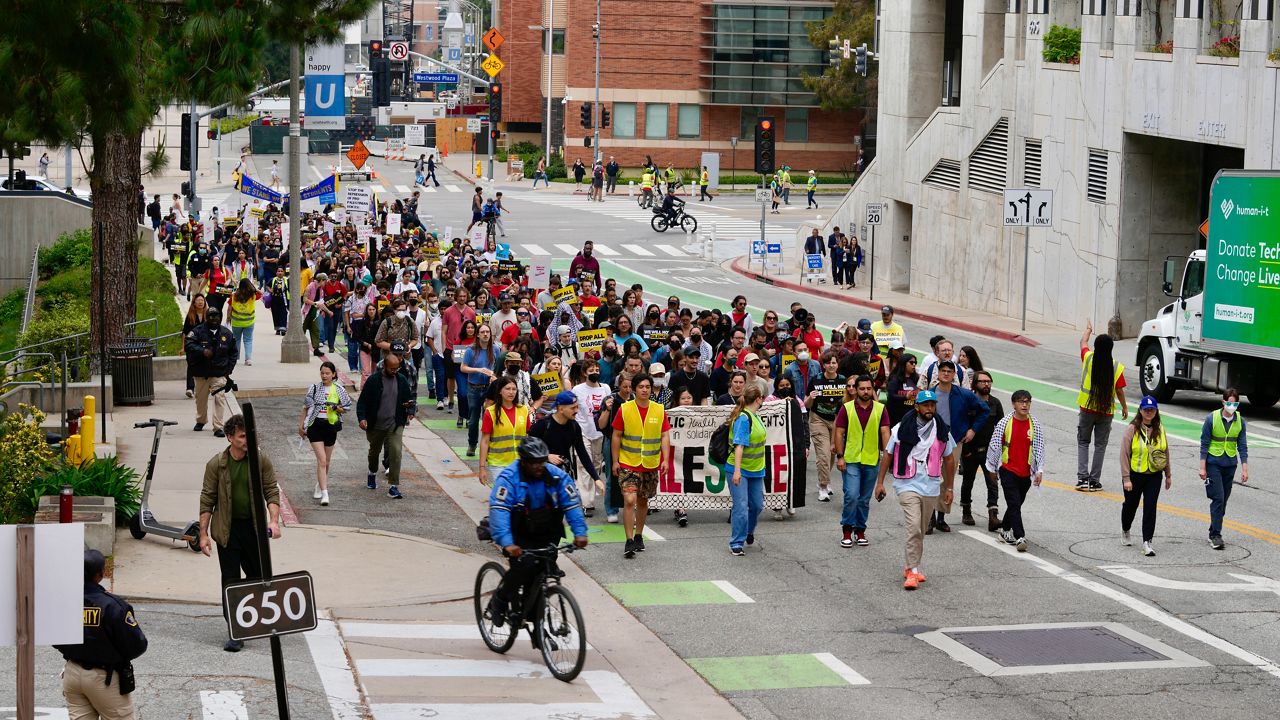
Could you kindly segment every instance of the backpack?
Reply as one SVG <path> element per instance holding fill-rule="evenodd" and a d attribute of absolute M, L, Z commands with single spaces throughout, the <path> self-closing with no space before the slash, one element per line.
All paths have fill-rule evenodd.
<path fill-rule="evenodd" d="M 709 456 L 712 462 L 718 465 L 725 465 L 729 459 L 730 437 L 730 422 L 727 420 L 715 429 L 711 437 L 708 448 Z"/>

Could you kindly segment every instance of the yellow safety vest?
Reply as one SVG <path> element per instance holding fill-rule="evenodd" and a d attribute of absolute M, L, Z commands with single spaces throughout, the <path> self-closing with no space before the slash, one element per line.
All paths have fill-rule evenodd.
<path fill-rule="evenodd" d="M 641 185 L 642 189 L 648 190 L 653 188 L 654 178 L 652 173 L 647 172 L 642 175 L 642 181 Z"/>
<path fill-rule="evenodd" d="M 740 469 L 749 472 L 759 472 L 764 470 L 765 464 L 765 443 L 767 434 L 762 422 L 757 415 L 748 411 L 743 412 L 749 418 L 750 430 L 747 445 L 743 446 L 742 460 Z"/>
<path fill-rule="evenodd" d="M 873 401 L 872 409 L 865 428 L 860 424 L 856 409 L 856 401 L 848 401 L 844 406 L 847 420 L 846 439 L 843 457 L 846 463 L 855 463 L 873 466 L 879 464 L 880 438 L 879 428 L 881 424 L 884 407 L 882 403 Z"/>
<path fill-rule="evenodd" d="M 1083 361 L 1082 379 L 1078 396 L 1078 407 L 1103 412 L 1101 408 L 1089 408 L 1089 401 L 1091 389 L 1091 370 L 1094 351 L 1088 351 Z M 1113 361 L 1115 377 L 1113 379 L 1113 387 L 1123 373 L 1123 363 Z M 1111 405 L 1105 410 L 1105 414 L 1114 414 L 1116 393 L 1113 392 Z"/>
<path fill-rule="evenodd" d="M 330 408 L 327 411 L 327 419 L 330 424 L 337 424 L 339 421 L 339 415 L 336 408 L 340 402 L 340 398 L 336 383 L 331 383 L 326 397 L 326 403 L 330 404 Z"/>
<path fill-rule="evenodd" d="M 1237 456 L 1237 439 L 1243 424 L 1242 419 L 1238 411 L 1230 428 L 1226 428 L 1221 410 L 1216 410 L 1212 415 L 1212 434 L 1208 449 L 1208 454 L 1218 457 L 1225 455 L 1233 458 Z"/>
<path fill-rule="evenodd" d="M 700 179 L 700 185 L 704 185 L 704 186 L 709 184 L 709 173 L 705 170 L 701 172 Z"/>
<path fill-rule="evenodd" d="M 517 459 L 517 448 L 521 440 L 527 435 L 529 408 L 524 405 L 515 405 L 515 425 L 505 422 L 505 412 L 499 405 L 495 405 L 488 410 L 494 427 L 490 437 L 487 461 L 490 466 L 508 466 Z M 500 417 L 504 422 L 499 423 Z"/>
<path fill-rule="evenodd" d="M 1001 464 L 1006 466 L 1009 461 L 1009 448 L 1011 444 L 1012 432 L 1014 418 L 1010 416 L 1009 421 L 1006 425 L 1003 434 Z M 1029 468 L 1033 465 L 1034 457 L 1034 450 L 1035 428 L 1034 422 L 1028 417 L 1028 423 L 1030 427 L 1028 433 L 1028 451 L 1027 462 Z"/>
<path fill-rule="evenodd" d="M 1167 465 L 1167 438 L 1163 427 L 1160 428 L 1160 433 L 1153 444 L 1147 445 L 1142 427 L 1137 427 L 1134 433 L 1131 448 L 1131 470 L 1135 472 L 1150 473 L 1163 471 Z M 1152 456 L 1157 452 L 1162 453 L 1158 459 Z"/>
<path fill-rule="evenodd" d="M 810 191 L 816 189 L 817 183 L 816 176 L 810 176 L 807 181 L 807 186 Z"/>
<path fill-rule="evenodd" d="M 230 319 L 232 327 L 250 327 L 254 325 L 256 318 L 256 298 L 251 298 L 243 303 L 237 302 L 233 296 L 229 301 L 230 309 Z"/>
<path fill-rule="evenodd" d="M 649 403 L 643 423 L 635 399 L 624 404 L 621 409 L 624 427 L 621 437 L 619 459 L 620 464 L 633 468 L 642 468 L 646 470 L 655 470 L 659 467 L 661 459 L 662 430 L 665 419 L 665 409 L 661 404 L 654 402 Z"/>

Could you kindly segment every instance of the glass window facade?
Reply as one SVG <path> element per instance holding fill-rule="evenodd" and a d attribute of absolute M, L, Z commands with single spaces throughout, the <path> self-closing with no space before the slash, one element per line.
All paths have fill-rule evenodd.
<path fill-rule="evenodd" d="M 808 142 L 808 126 L 809 112 L 808 108 L 788 108 L 785 112 L 785 119 L 783 125 L 783 141 L 788 142 Z"/>
<path fill-rule="evenodd" d="M 634 138 L 636 127 L 636 103 L 630 103 L 614 102 L 612 108 L 611 124 L 612 128 L 612 136 L 616 138 Z"/>
<path fill-rule="evenodd" d="M 711 104 L 812 107 L 818 105 L 816 97 L 803 86 L 802 75 L 820 75 L 826 66 L 826 52 L 813 47 L 808 38 L 808 23 L 824 19 L 832 13 L 831 3 L 784 5 L 726 4 L 710 5 L 711 24 L 707 39 L 712 47 L 710 60 L 704 60 L 703 73 L 707 78 Z"/>
<path fill-rule="evenodd" d="M 649 139 L 666 139 L 668 135 L 668 105 L 664 104 L 647 103 L 645 107 L 645 137 Z"/>
<path fill-rule="evenodd" d="M 683 104 L 678 105 L 677 128 L 677 137 L 682 138 L 697 138 L 700 134 L 700 106 L 693 104 Z"/>

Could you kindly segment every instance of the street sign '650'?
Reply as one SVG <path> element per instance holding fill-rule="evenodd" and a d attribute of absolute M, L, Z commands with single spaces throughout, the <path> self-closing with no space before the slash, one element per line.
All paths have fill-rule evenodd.
<path fill-rule="evenodd" d="M 236 640 L 246 640 L 309 631 L 317 626 L 312 578 L 308 572 L 300 571 L 262 580 L 248 580 L 227 585 L 223 590 L 230 637 Z"/>

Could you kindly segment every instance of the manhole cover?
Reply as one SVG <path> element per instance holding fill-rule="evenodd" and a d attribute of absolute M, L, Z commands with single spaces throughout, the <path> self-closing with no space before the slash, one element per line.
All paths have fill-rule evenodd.
<path fill-rule="evenodd" d="M 1245 546 L 1230 541 L 1222 552 L 1213 550 L 1204 537 L 1169 536 L 1158 534 L 1155 541 L 1157 554 L 1154 558 L 1141 556 L 1139 523 L 1135 522 L 1134 534 L 1135 546 L 1123 546 L 1115 536 L 1082 540 L 1072 544 L 1069 549 L 1073 555 L 1112 564 L 1121 563 L 1148 566 L 1154 565 L 1189 566 L 1213 566 L 1230 564 L 1247 558 L 1252 554 Z"/>
<path fill-rule="evenodd" d="M 984 675 L 1009 675 L 1117 669 L 1143 669 L 1204 666 L 1202 661 L 1118 623 L 1056 623 L 1046 624 L 957 628 L 946 628 L 915 636 L 947 652 L 953 658 L 969 665 Z"/>

